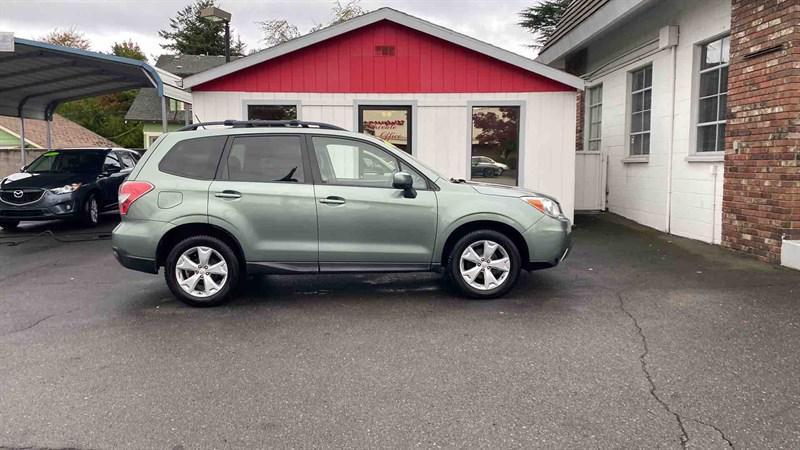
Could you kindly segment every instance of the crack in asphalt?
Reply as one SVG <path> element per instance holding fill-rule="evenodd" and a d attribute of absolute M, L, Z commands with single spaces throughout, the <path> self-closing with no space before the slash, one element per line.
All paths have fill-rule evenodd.
<path fill-rule="evenodd" d="M 649 349 L 646 337 L 635 316 L 625 307 L 625 303 L 621 292 L 616 292 L 621 311 L 631 319 L 636 329 L 642 343 L 643 348 L 643 352 L 639 357 L 641 368 L 644 375 L 650 386 L 650 394 L 662 407 L 666 411 L 674 416 L 677 422 L 681 432 L 680 442 L 682 447 L 686 449 L 690 439 L 684 424 L 684 420 L 690 420 L 701 425 L 711 428 L 717 432 L 726 443 L 729 448 L 736 449 L 733 443 L 720 428 L 712 424 L 693 418 L 685 418 L 678 413 L 672 410 L 668 404 L 656 393 L 657 387 L 647 366 L 646 358 L 649 354 Z"/>
<path fill-rule="evenodd" d="M 81 308 L 75 308 L 62 313 L 56 313 L 48 315 L 35 321 L 29 325 L 19 329 L 13 330 L 7 333 L 0 335 L 0 337 L 3 337 L 22 332 L 30 329 L 51 318 L 56 316 L 69 314 Z M 4 447 L 0 446 L 0 450 L 4 450 Z"/>
<path fill-rule="evenodd" d="M 636 318 L 626 309 L 622 294 L 617 292 L 620 308 L 624 314 L 628 316 L 634 324 L 643 346 L 643 351 L 640 355 L 639 358 L 642 371 L 650 387 L 649 391 L 651 396 L 661 405 L 664 410 L 675 417 L 681 432 L 680 442 L 682 447 L 686 448 L 689 441 L 689 437 L 684 425 L 682 417 L 671 409 L 667 403 L 656 393 L 656 386 L 647 367 L 646 358 L 649 353 L 649 350 L 646 337 Z"/>
<path fill-rule="evenodd" d="M 721 429 L 714 425 L 700 420 L 691 418 L 690 420 L 710 428 L 714 429 L 721 437 L 731 449 L 735 448 L 732 442 L 725 434 Z"/>

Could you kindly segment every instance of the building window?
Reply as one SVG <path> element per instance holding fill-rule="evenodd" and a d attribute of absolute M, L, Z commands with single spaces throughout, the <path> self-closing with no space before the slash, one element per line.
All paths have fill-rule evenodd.
<path fill-rule="evenodd" d="M 247 107 L 247 120 L 297 120 L 297 105 L 291 105 L 259 104 L 249 104 Z"/>
<path fill-rule="evenodd" d="M 518 164 L 520 141 L 520 106 L 477 106 L 472 108 L 471 153 L 471 179 L 501 184 L 518 185 Z"/>
<path fill-rule="evenodd" d="M 697 152 L 724 152 L 724 144 L 727 104 L 729 54 L 730 50 L 730 37 L 725 37 L 706 44 L 701 47 L 701 61 L 700 68 L 697 129 Z"/>
<path fill-rule="evenodd" d="M 589 151 L 600 151 L 601 135 L 602 109 L 602 84 L 588 89 L 587 94 L 587 115 L 586 119 L 587 145 L 585 149 Z"/>
<path fill-rule="evenodd" d="M 359 118 L 359 132 L 373 135 L 391 144 L 412 155 L 411 125 L 412 117 L 412 106 L 407 106 L 360 105 L 358 110 Z"/>
<path fill-rule="evenodd" d="M 631 73 L 631 97 L 630 102 L 631 106 L 629 152 L 630 156 L 638 156 L 649 155 L 650 149 L 651 112 L 652 96 L 652 66 L 647 66 Z"/>

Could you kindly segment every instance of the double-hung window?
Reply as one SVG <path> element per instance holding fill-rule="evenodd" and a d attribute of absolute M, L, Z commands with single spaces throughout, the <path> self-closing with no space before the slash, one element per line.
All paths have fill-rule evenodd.
<path fill-rule="evenodd" d="M 587 142 L 586 151 L 600 151 L 601 137 L 602 107 L 602 85 L 598 85 L 587 89 L 587 122 L 586 126 L 587 130 Z"/>
<path fill-rule="evenodd" d="M 651 112 L 652 102 L 652 64 L 632 72 L 631 73 L 631 96 L 630 101 L 631 109 L 629 143 L 629 152 L 630 156 L 640 156 L 649 155 L 650 151 Z"/>
<path fill-rule="evenodd" d="M 723 152 L 727 109 L 728 73 L 730 46 L 730 37 L 728 36 L 702 45 L 701 52 L 697 122 L 697 145 L 696 149 L 698 153 L 709 152 Z"/>

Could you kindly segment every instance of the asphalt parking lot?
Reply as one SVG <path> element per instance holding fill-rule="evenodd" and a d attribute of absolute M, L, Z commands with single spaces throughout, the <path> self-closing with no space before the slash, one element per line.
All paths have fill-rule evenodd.
<path fill-rule="evenodd" d="M 215 309 L 189 309 L 172 298 L 161 277 L 127 271 L 114 261 L 106 238 L 116 219 L 107 215 L 101 228 L 88 232 L 67 224 L 42 224 L 0 238 L 0 447 L 72 448 L 411 447 L 593 447 L 800 448 L 800 273 L 753 261 L 721 249 L 644 229 L 611 215 L 579 217 L 571 257 L 557 269 L 524 275 L 509 297 L 484 303 L 452 297 L 435 274 L 269 277 L 251 280 L 233 304 Z M 54 228 L 56 237 L 40 232 Z"/>

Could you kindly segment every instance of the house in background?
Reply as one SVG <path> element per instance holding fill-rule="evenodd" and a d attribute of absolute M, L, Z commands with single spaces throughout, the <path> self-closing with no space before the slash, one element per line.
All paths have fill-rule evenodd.
<path fill-rule="evenodd" d="M 557 196 L 570 219 L 573 214 L 575 117 L 576 93 L 583 88 L 583 80 L 529 59 L 390 8 L 382 8 L 184 79 L 184 87 L 192 90 L 193 110 L 204 122 L 231 119 L 295 119 L 332 123 L 353 131 L 375 134 L 448 176 L 522 186 Z"/>
<path fill-rule="evenodd" d="M 553 35 L 540 52 L 537 60 L 586 79 L 586 94 L 579 97 L 576 162 L 576 209 L 608 210 L 659 230 L 747 252 L 767 261 L 800 268 L 800 148 L 800 113 L 798 68 L 800 59 L 800 0 L 573 0 Z"/>
<path fill-rule="evenodd" d="M 144 138 L 143 147 L 147 148 L 162 132 L 161 101 L 155 88 L 141 88 L 126 115 L 124 120 L 143 123 Z M 225 64 L 225 56 L 191 55 L 160 55 L 156 63 L 156 67 L 161 75 L 179 80 L 188 76 Z M 191 104 L 170 97 L 167 106 L 168 131 L 174 131 L 192 121 L 191 112 Z M 232 60 L 240 58 L 233 56 Z"/>
<path fill-rule="evenodd" d="M 52 132 L 52 148 L 91 147 L 118 147 L 115 143 L 55 113 L 51 126 Z M 0 116 L 0 178 L 20 170 L 20 119 L 16 117 Z M 47 150 L 47 126 L 45 120 L 25 119 L 26 150 L 30 161 Z"/>

